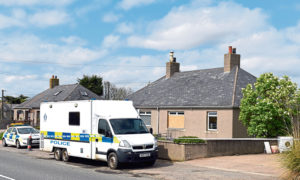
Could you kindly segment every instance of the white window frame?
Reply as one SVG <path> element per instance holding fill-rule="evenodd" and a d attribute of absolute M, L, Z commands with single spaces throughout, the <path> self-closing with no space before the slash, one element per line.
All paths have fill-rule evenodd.
<path fill-rule="evenodd" d="M 208 111 L 207 114 L 207 129 L 210 131 L 217 131 L 218 129 L 218 115 L 217 111 Z M 210 117 L 216 117 L 217 118 L 216 125 L 216 129 L 210 129 L 209 124 L 210 126 Z M 214 115 L 215 114 L 211 115 L 209 114 L 211 113 L 217 113 Z"/>
<path fill-rule="evenodd" d="M 148 127 L 149 127 L 153 126 L 151 124 L 151 111 L 142 111 L 138 110 L 139 114 L 140 117 L 141 115 L 144 116 L 150 116 L 150 125 L 144 124 Z"/>
<path fill-rule="evenodd" d="M 169 110 L 168 115 L 173 115 L 174 116 L 175 115 L 180 116 L 184 116 L 184 111 L 170 111 Z"/>

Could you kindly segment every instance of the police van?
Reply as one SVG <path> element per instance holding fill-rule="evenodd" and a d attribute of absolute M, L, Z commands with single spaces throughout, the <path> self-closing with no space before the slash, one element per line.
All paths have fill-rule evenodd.
<path fill-rule="evenodd" d="M 134 162 L 144 162 L 150 165 L 154 164 L 157 158 L 158 151 L 157 142 L 153 135 L 149 132 L 144 123 L 140 118 L 136 110 L 133 105 L 132 101 L 119 101 L 97 100 L 84 100 L 81 101 L 45 102 L 41 103 L 40 114 L 40 133 L 41 131 L 40 148 L 43 151 L 47 151 L 54 152 L 54 159 L 59 160 L 68 161 L 70 156 L 106 161 L 111 169 L 117 169 L 121 163 Z"/>

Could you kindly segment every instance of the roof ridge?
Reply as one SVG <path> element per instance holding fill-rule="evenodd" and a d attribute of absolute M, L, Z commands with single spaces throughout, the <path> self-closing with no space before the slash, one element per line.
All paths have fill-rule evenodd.
<path fill-rule="evenodd" d="M 78 87 L 79 83 L 75 83 L 77 84 L 72 84 L 76 86 L 71 90 L 73 91 L 70 91 L 69 95 L 62 101 L 66 101 L 77 87 Z"/>
<path fill-rule="evenodd" d="M 233 90 L 232 101 L 232 106 L 234 106 L 235 98 L 236 88 L 237 80 L 238 76 L 239 68 L 240 67 L 236 66 L 236 70 L 234 78 Z"/>

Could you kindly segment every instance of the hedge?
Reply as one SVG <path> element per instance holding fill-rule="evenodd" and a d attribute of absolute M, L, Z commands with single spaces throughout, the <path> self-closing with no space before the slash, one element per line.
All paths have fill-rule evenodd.
<path fill-rule="evenodd" d="M 179 144 L 181 143 L 186 144 L 196 144 L 205 143 L 205 140 L 201 139 L 197 138 L 199 137 L 193 136 L 183 136 L 181 137 L 180 137 L 176 139 L 173 140 L 174 143 Z M 195 138 L 193 139 L 188 139 L 190 138 Z"/>

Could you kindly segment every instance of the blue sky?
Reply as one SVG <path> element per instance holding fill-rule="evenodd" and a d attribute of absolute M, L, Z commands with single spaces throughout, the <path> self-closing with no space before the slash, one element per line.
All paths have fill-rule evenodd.
<path fill-rule="evenodd" d="M 53 75 L 57 75 L 60 80 L 60 84 L 72 84 L 84 74 L 89 75 L 96 74 L 119 86 L 129 87 L 136 90 L 157 79 L 165 74 L 165 64 L 168 60 L 168 52 L 173 50 L 178 61 L 181 65 L 181 71 L 220 67 L 223 67 L 223 56 L 227 51 L 227 47 L 231 45 L 237 48 L 237 53 L 241 54 L 241 67 L 256 76 L 266 72 L 272 72 L 277 76 L 288 75 L 296 83 L 300 84 L 300 2 L 295 0 L 286 1 L 282 0 L 239 0 L 225 1 L 203 0 L 88 0 L 62 0 L 58 1 L 48 0 L 0 0 L 0 88 L 5 89 L 7 95 L 15 95 L 24 94 L 31 97 L 49 87 L 49 78 Z"/>

